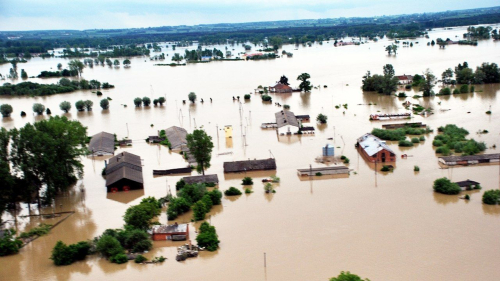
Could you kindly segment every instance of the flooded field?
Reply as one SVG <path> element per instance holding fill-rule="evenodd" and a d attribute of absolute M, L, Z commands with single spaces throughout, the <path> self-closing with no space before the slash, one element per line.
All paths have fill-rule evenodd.
<path fill-rule="evenodd" d="M 500 63 L 500 42 L 481 41 L 477 47 L 453 45 L 444 50 L 426 45 L 432 39 L 461 37 L 465 29 L 431 31 L 429 39 L 417 38 L 413 47 L 399 47 L 397 56 L 388 56 L 383 47 L 390 43 L 386 39 L 357 46 L 333 47 L 332 42 L 306 47 L 284 46 L 294 57 L 262 61 L 224 61 L 173 67 L 152 65 L 156 63 L 170 63 L 171 49 L 165 62 L 152 62 L 147 57 L 133 58 L 130 69 L 97 66 L 84 69 L 83 77 L 113 84 L 117 88 L 103 91 L 102 98 L 86 91 L 43 97 L 0 98 L 0 103 L 10 103 L 14 109 L 13 117 L 0 119 L 1 126 L 9 129 L 49 117 L 32 115 L 32 103 L 39 102 L 51 109 L 53 115 L 60 114 L 59 102 L 92 99 L 95 108 L 90 112 L 78 112 L 73 108 L 66 116 L 87 126 L 89 135 L 104 131 L 116 133 L 119 139 L 127 137 L 133 140 L 133 146 L 117 149 L 140 155 L 143 160 L 144 190 L 107 195 L 102 171 L 105 157 L 84 158 L 85 175 L 76 185 L 56 199 L 55 210 L 76 211 L 48 235 L 35 240 L 16 255 L 0 258 L 0 280 L 134 280 L 160 277 L 169 280 L 326 280 L 344 270 L 375 280 L 499 280 L 498 263 L 500 259 L 500 207 L 483 205 L 480 200 L 484 191 L 500 187 L 500 165 L 488 165 L 440 169 L 432 144 L 438 126 L 456 124 L 467 129 L 470 137 L 487 143 L 486 153 L 500 153 L 492 145 L 499 145 L 500 84 L 476 85 L 476 93 L 451 96 L 413 99 L 414 91 L 409 91 L 407 99 L 361 92 L 361 78 L 368 71 L 381 74 L 383 64 L 392 63 L 397 75 L 421 73 L 429 67 L 438 78 L 444 70 L 466 61 L 474 69 L 483 62 Z M 213 208 L 208 219 L 216 228 L 221 242 L 217 252 L 202 252 L 199 257 L 181 262 L 175 262 L 176 247 L 183 243 L 154 242 L 154 249 L 145 257 L 164 256 L 169 259 L 161 265 L 113 264 L 95 255 L 69 266 L 56 267 L 48 257 L 57 240 L 73 243 L 100 235 L 105 229 L 122 227 L 124 210 L 147 196 L 164 197 L 170 187 L 173 193 L 179 176 L 153 177 L 152 170 L 183 167 L 187 164 L 180 155 L 160 146 L 147 144 L 143 139 L 173 125 L 183 127 L 189 132 L 202 126 L 213 139 L 214 147 L 211 166 L 205 173 L 219 175 L 221 191 L 233 186 L 241 189 L 241 179 L 246 176 L 254 177 L 253 193 L 229 198 L 223 197 L 222 205 Z M 375 167 L 360 156 L 354 146 L 358 137 L 388 122 L 368 120 L 371 113 L 407 113 L 402 104 L 405 100 L 433 108 L 434 114 L 428 117 L 415 116 L 411 122 L 423 122 L 435 130 L 426 136 L 426 141 L 409 148 L 399 148 L 396 142 L 388 143 L 398 156 L 394 172 L 375 172 Z M 261 123 L 274 122 L 274 113 L 280 110 L 274 103 L 289 104 L 294 114 L 310 114 L 316 135 L 278 137 L 274 130 L 261 130 Z M 350 157 L 351 175 L 322 177 L 306 180 L 297 176 L 297 169 L 324 166 L 314 161 L 326 143 L 335 145 L 335 154 Z M 244 101 L 243 96 L 253 91 L 259 85 L 274 85 L 281 75 L 286 75 L 294 88 L 300 83 L 294 79 L 303 72 L 310 73 L 312 84 L 320 87 L 308 93 L 272 94 L 273 103 L 263 103 L 257 93 L 249 101 Z M 470 179 L 481 183 L 483 190 L 463 192 L 471 195 L 471 201 L 432 192 L 432 182 L 439 177 L 448 177 L 454 181 Z M 277 171 L 223 174 L 223 161 L 276 157 Z M 28 64 L 18 64 L 19 71 L 24 68 L 30 77 L 69 60 L 33 58 Z M 23 203 L 16 222 L 8 222 L 20 231 L 51 221 L 20 217 L 30 212 Z M 135 108 L 132 99 L 146 96 L 153 98 L 164 96 L 167 101 L 163 107 Z M 265 194 L 260 180 L 274 174 L 282 178 L 274 194 Z M 100 110 L 99 100 L 106 97 L 112 98 L 109 110 Z M 223 125 L 233 125 L 233 139 L 225 139 Z M 316 124 L 315 118 L 321 112 L 329 117 L 326 125 Z M 195 104 L 182 103 L 191 91 L 199 97 Z M 189 222 L 192 216 L 190 212 L 178 218 L 177 222 Z M 55 79 L 28 79 L 40 83 L 57 83 Z M 8 73 L 9 65 L 0 65 L 0 74 Z M 199 223 L 190 228 L 192 241 Z M 334 109 L 338 104 L 348 104 L 348 109 Z M 158 221 L 166 223 L 166 215 L 163 211 Z M 13 220 L 12 214 L 4 214 L 4 220 Z M 25 118 L 19 116 L 21 109 L 28 114 Z M 414 165 L 420 166 L 420 172 L 413 172 Z M 489 134 L 476 134 L 485 128 Z M 401 159 L 400 154 L 408 154 L 408 159 Z M 184 48 L 177 48 L 176 52 L 184 53 Z M 52 206 L 41 212 L 52 212 Z M 240 96 L 241 104 L 232 97 Z M 30 213 L 38 213 L 35 205 Z M 264 268 L 264 252 L 268 258 Z"/>

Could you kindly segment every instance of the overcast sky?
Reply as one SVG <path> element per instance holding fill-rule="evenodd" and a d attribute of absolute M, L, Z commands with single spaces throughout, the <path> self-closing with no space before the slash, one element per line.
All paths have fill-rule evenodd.
<path fill-rule="evenodd" d="M 238 0 L 231 1 L 225 0 L 0 0 L 0 30 L 32 30 L 55 29 L 94 29 L 149 27 L 175 25 L 186 25 L 283 20 L 328 18 L 347 17 L 362 17 L 388 15 L 431 12 L 498 6 L 500 2 L 496 0 L 480 0 L 470 1 L 448 0 L 430 0 L 408 1 L 386 0 Z"/>

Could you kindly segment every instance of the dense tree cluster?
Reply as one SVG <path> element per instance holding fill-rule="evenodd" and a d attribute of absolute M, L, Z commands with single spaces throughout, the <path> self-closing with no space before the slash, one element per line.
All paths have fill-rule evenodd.
<path fill-rule="evenodd" d="M 438 130 L 441 134 L 439 134 L 434 137 L 433 146 L 437 147 L 436 153 L 440 153 L 444 155 L 449 155 L 453 149 L 455 153 L 460 153 L 463 155 L 473 155 L 481 152 L 485 150 L 486 146 L 484 142 L 478 142 L 473 139 L 468 139 L 464 138 L 470 133 L 464 129 L 452 124 L 449 124 L 443 127 L 439 127 Z"/>
<path fill-rule="evenodd" d="M 458 184 L 452 182 L 447 178 L 441 178 L 436 180 L 435 179 L 433 186 L 434 191 L 439 193 L 451 195 L 458 194 L 461 190 Z"/>
<path fill-rule="evenodd" d="M 192 209 L 194 218 L 196 220 L 203 220 L 214 204 L 215 205 L 220 205 L 221 203 L 222 193 L 216 189 L 208 192 L 205 184 L 186 184 L 182 181 L 180 181 L 175 185 L 180 189 L 177 193 L 177 198 L 172 198 L 168 204 L 167 215 L 169 220 L 174 220 L 180 215 Z"/>
<path fill-rule="evenodd" d="M 218 239 L 218 235 L 217 235 L 215 227 L 206 222 L 203 222 L 200 226 L 199 232 L 196 238 L 199 247 L 204 247 L 209 251 L 216 251 L 220 242 Z"/>
<path fill-rule="evenodd" d="M 389 95 L 397 90 L 397 86 L 399 81 L 397 77 L 394 76 L 395 72 L 393 66 L 390 64 L 386 64 L 383 68 L 383 75 L 376 74 L 372 76 L 369 70 L 363 78 L 362 83 L 362 91 L 374 91 L 383 94 Z"/>
<path fill-rule="evenodd" d="M 58 84 L 40 84 L 32 82 L 23 82 L 16 84 L 5 83 L 3 86 L 0 86 L 0 95 L 13 96 L 21 96 L 25 95 L 32 96 L 40 96 L 72 92 L 81 89 L 100 89 L 102 84 L 96 80 L 92 80 L 88 81 L 84 79 L 78 80 L 70 80 L 66 78 L 63 78 L 59 80 Z M 114 86 L 108 83 L 103 83 L 102 88 L 113 88 Z"/>
<path fill-rule="evenodd" d="M 443 84 L 448 84 L 452 85 L 457 84 L 479 84 L 500 83 L 500 70 L 496 63 L 483 63 L 479 66 L 477 66 L 476 71 L 469 67 L 468 63 L 464 62 L 463 64 L 458 64 L 453 71 L 450 67 L 441 74 Z M 455 75 L 455 79 L 453 79 L 453 75 Z"/>

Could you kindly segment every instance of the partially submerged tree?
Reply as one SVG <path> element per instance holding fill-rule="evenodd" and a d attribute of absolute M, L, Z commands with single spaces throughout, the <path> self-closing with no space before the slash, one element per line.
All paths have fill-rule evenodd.
<path fill-rule="evenodd" d="M 134 103 L 136 107 L 140 107 L 142 103 L 142 99 L 138 97 L 134 99 Z"/>
<path fill-rule="evenodd" d="M 7 104 L 2 104 L 0 107 L 0 113 L 1 113 L 3 117 L 9 117 L 10 115 L 13 111 L 13 109 L 11 105 Z"/>
<path fill-rule="evenodd" d="M 301 73 L 297 78 L 297 80 L 301 81 L 300 86 L 299 84 L 299 89 L 304 92 L 309 92 L 312 88 L 310 81 L 307 80 L 311 77 L 310 76 L 308 73 Z"/>
<path fill-rule="evenodd" d="M 108 109 L 109 107 L 109 100 L 107 99 L 103 99 L 100 101 L 100 105 L 102 109 Z"/>
<path fill-rule="evenodd" d="M 316 120 L 322 124 L 328 123 L 327 122 L 328 117 L 326 115 L 319 113 L 316 119 Z"/>
<path fill-rule="evenodd" d="M 66 113 L 68 113 L 71 108 L 71 103 L 68 102 L 68 101 L 64 101 L 60 103 L 60 109 Z"/>
<path fill-rule="evenodd" d="M 84 68 L 85 68 L 85 64 L 84 63 L 80 61 L 75 59 L 76 60 L 71 60 L 68 64 L 69 70 L 71 71 L 75 71 L 77 72 L 80 77 L 82 73 Z"/>
<path fill-rule="evenodd" d="M 423 96 L 430 96 L 434 94 L 432 90 L 436 83 L 436 78 L 433 74 L 428 68 L 424 73 L 424 79 L 425 79 L 423 83 L 421 83 L 420 90 L 421 91 L 423 92 Z"/>
<path fill-rule="evenodd" d="M 188 95 L 188 99 L 193 103 L 194 103 L 197 97 L 195 93 L 194 92 L 190 92 Z"/>
<path fill-rule="evenodd" d="M 210 167 L 211 155 L 212 150 L 214 146 L 211 137 L 207 135 L 205 131 L 200 129 L 195 129 L 192 134 L 188 134 L 186 138 L 188 147 L 191 153 L 197 162 L 197 172 L 204 174 L 204 170 Z"/>
<path fill-rule="evenodd" d="M 38 115 L 42 115 L 45 110 L 45 106 L 39 103 L 35 103 L 32 108 L 34 112 L 38 114 Z"/>

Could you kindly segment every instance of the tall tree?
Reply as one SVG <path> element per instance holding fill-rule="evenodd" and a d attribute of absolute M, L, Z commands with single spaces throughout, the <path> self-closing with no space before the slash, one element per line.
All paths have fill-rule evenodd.
<path fill-rule="evenodd" d="M 389 95 L 393 92 L 397 90 L 398 79 L 394 76 L 395 72 L 393 66 L 390 64 L 386 64 L 383 68 L 383 72 L 384 74 L 382 84 L 382 92 L 387 95 Z"/>
<path fill-rule="evenodd" d="M 175 53 L 172 58 L 172 62 L 173 61 L 177 62 L 178 65 L 179 63 L 183 58 L 179 53 Z"/>
<path fill-rule="evenodd" d="M 77 71 L 77 72 L 80 77 L 82 73 L 84 68 L 85 68 L 85 64 L 79 60 L 71 60 L 68 64 L 69 70 L 72 71 Z"/>
<path fill-rule="evenodd" d="M 204 170 L 210 167 L 211 156 L 212 150 L 214 146 L 211 137 L 207 135 L 205 131 L 200 129 L 196 129 L 198 130 L 194 130 L 192 134 L 188 134 L 186 138 L 188 147 L 190 152 L 198 163 L 197 170 L 200 174 L 201 172 L 204 176 Z"/>
<path fill-rule="evenodd" d="M 431 96 L 433 92 L 432 89 L 436 83 L 436 78 L 433 74 L 428 68 L 424 73 L 424 77 L 425 79 L 423 83 L 421 84 L 420 91 L 423 91 L 423 96 Z"/>
<path fill-rule="evenodd" d="M 310 76 L 308 73 L 301 73 L 297 78 L 297 80 L 301 81 L 300 86 L 299 84 L 299 89 L 304 92 L 309 92 L 312 88 L 310 81 L 307 80 L 311 77 Z"/>

